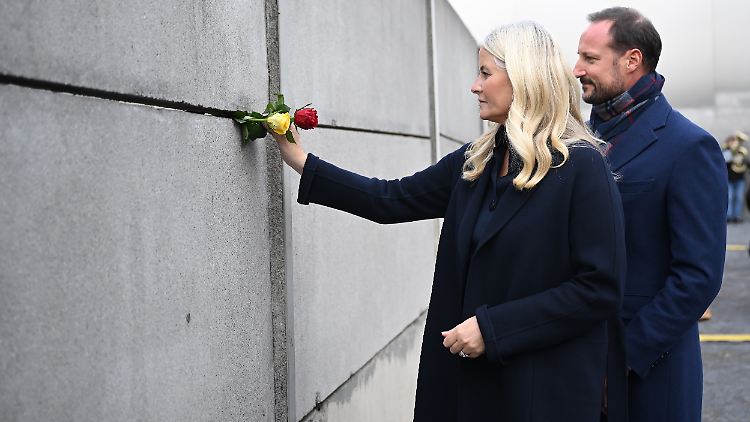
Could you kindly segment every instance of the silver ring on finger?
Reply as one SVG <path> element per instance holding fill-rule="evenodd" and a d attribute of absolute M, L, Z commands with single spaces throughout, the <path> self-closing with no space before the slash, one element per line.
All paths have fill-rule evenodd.
<path fill-rule="evenodd" d="M 464 358 L 469 358 L 470 356 L 471 355 L 467 354 L 462 350 L 457 354 L 461 357 Z"/>

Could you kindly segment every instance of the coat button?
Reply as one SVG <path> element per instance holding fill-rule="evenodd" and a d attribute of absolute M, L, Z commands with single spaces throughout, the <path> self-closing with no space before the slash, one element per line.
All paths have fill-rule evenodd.
<path fill-rule="evenodd" d="M 496 208 L 497 204 L 496 200 L 492 200 L 489 207 L 490 211 L 494 211 Z"/>

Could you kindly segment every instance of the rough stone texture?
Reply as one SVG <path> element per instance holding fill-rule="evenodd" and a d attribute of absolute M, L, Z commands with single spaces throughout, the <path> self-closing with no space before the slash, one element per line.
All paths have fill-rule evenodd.
<path fill-rule="evenodd" d="M 414 410 L 417 374 L 426 313 L 410 325 L 360 370 L 351 377 L 342 387 L 334 392 L 319 408 L 312 411 L 304 418 L 302 422 L 364 422 L 405 421 L 412 420 Z"/>
<path fill-rule="evenodd" d="M 325 124 L 392 132 L 429 136 L 427 32 L 426 2 L 422 1 L 385 0 L 376 2 L 337 0 L 322 2 L 303 2 L 288 0 L 280 0 L 281 88 L 289 100 L 288 104 L 299 107 L 311 101 L 319 111 L 320 122 Z"/>
<path fill-rule="evenodd" d="M 308 413 L 314 406 L 341 385 L 422 312 L 427 308 L 437 243 L 437 226 L 435 220 L 393 225 L 381 225 L 318 205 L 303 206 L 296 203 L 286 211 L 292 214 L 293 250 L 293 306 L 296 421 Z M 319 128 L 303 134 L 304 148 L 328 161 L 367 176 L 386 178 L 406 176 L 429 165 L 430 149 L 429 140 Z M 296 202 L 299 177 L 288 170 L 288 193 Z"/>
<path fill-rule="evenodd" d="M 453 141 L 444 137 L 441 137 L 440 142 L 440 153 L 441 157 L 442 157 L 454 151 L 462 146 L 464 144 Z M 475 139 L 467 139 L 467 143 L 472 141 Z"/>
<path fill-rule="evenodd" d="M 478 47 L 475 41 L 458 16 L 447 1 L 436 1 L 437 67 L 440 133 L 449 137 L 467 142 L 476 138 L 480 133 L 480 124 L 478 104 L 476 96 L 469 91 L 477 73 L 477 61 Z M 445 155 L 443 150 L 440 155 Z"/>
<path fill-rule="evenodd" d="M 175 111 L 0 85 L 0 103 L 15 106 L 0 108 L 0 303 L 0 421 L 273 420 L 273 378 L 264 155 L 262 143 L 240 148 L 238 130 L 229 120 Z"/>
<path fill-rule="evenodd" d="M 267 99 L 267 78 L 264 2 L 259 0 L 209 0 L 198 2 L 167 0 L 157 2 L 144 0 L 91 2 L 79 0 L 55 1 L 0 1 L 0 73 L 47 81 L 231 110 L 264 107 Z"/>

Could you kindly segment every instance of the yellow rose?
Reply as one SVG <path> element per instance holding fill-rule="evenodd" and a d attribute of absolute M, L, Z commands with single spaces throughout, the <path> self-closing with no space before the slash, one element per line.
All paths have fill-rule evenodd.
<path fill-rule="evenodd" d="M 288 130 L 290 125 L 290 117 L 289 113 L 276 113 L 267 118 L 267 125 L 271 130 L 277 134 L 281 135 L 285 134 Z"/>

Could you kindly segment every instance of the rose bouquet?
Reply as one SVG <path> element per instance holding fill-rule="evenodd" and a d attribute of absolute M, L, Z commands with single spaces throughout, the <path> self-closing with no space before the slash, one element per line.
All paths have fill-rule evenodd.
<path fill-rule="evenodd" d="M 296 143 L 289 128 L 292 123 L 298 128 L 303 129 L 312 129 L 318 125 L 317 111 L 313 108 L 309 108 L 308 104 L 296 110 L 292 117 L 289 112 L 292 109 L 284 103 L 284 96 L 279 94 L 276 101 L 268 104 L 264 112 L 260 113 L 254 111 L 248 112 L 237 110 L 233 116 L 234 120 L 241 126 L 243 144 L 249 140 L 253 140 L 265 137 L 267 133 L 267 128 L 277 134 L 281 135 L 285 135 L 287 140 L 291 143 Z M 262 126 L 265 122 L 266 127 Z"/>

